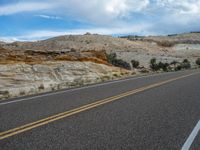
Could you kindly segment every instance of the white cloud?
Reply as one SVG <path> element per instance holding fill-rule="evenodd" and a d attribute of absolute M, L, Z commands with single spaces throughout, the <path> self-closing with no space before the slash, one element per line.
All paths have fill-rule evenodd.
<path fill-rule="evenodd" d="M 0 6 L 0 16 L 3 15 L 11 15 L 16 13 L 25 12 L 29 12 L 41 10 L 50 9 L 52 7 L 51 4 L 40 2 L 20 2 L 22 3 L 17 3 L 8 5 Z"/>
<path fill-rule="evenodd" d="M 144 10 L 150 3 L 150 1 L 148 0 L 57 0 L 56 2 L 58 7 L 62 9 L 63 9 L 64 14 L 66 14 L 72 16 L 77 19 L 87 21 L 103 24 L 106 24 L 115 20 L 115 21 L 128 16 L 132 13 L 136 12 L 140 12 Z"/>
<path fill-rule="evenodd" d="M 169 11 L 173 11 L 170 13 L 186 14 L 199 14 L 200 12 L 200 0 L 157 0 L 157 5 L 161 7 L 163 7 L 163 9 L 165 9 Z"/>
<path fill-rule="evenodd" d="M 118 19 L 122 17 L 126 17 L 128 15 L 132 12 L 140 12 L 144 10 L 150 3 L 150 1 L 148 0 L 55 0 L 44 0 L 41 2 L 37 2 L 39 1 L 34 2 L 30 0 L 25 1 L 27 2 L 23 2 L 2 6 L 0 8 L 0 15 L 10 15 L 16 13 L 23 12 L 27 12 L 27 11 L 31 12 L 39 10 L 43 10 L 43 11 L 54 15 L 57 16 L 57 14 L 61 16 L 71 16 L 75 18 L 76 19 L 84 21 L 95 21 L 99 23 L 106 23 L 109 21 L 113 21 L 114 19 Z M 40 17 L 46 18 L 48 17 L 44 15 Z"/>
<path fill-rule="evenodd" d="M 63 18 L 56 16 L 42 15 L 35 15 L 36 17 L 40 17 L 46 19 L 55 19 L 58 20 Z"/>
<path fill-rule="evenodd" d="M 33 12 L 33 16 L 39 9 L 39 13 L 38 17 L 49 19 L 58 19 L 62 18 L 68 20 L 66 21 L 73 20 L 92 26 L 90 29 L 81 29 L 81 27 L 77 29 L 64 31 L 60 32 L 48 31 L 42 31 L 28 34 L 23 37 L 18 35 L 18 39 L 27 39 L 25 38 L 34 39 L 31 37 L 35 37 L 35 39 L 45 38 L 51 36 L 56 36 L 62 34 L 75 34 L 77 33 L 82 34 L 88 31 L 94 33 L 106 34 L 133 33 L 133 32 L 137 33 L 141 32 L 150 33 L 155 32 L 159 33 L 178 32 L 185 32 L 186 29 L 191 31 L 195 29 L 199 29 L 200 23 L 200 0 L 43 0 L 42 2 L 38 0 L 23 0 L 19 3 L 1 6 L 0 7 L 0 15 L 9 15 L 21 12 Z"/>
<path fill-rule="evenodd" d="M 164 23 L 170 22 L 172 24 L 176 25 L 189 26 L 192 28 L 192 24 L 200 21 L 200 0 L 157 0 L 157 4 L 159 8 L 160 6 L 164 12 L 165 10 L 165 13 L 162 20 L 163 20 L 163 24 Z"/>

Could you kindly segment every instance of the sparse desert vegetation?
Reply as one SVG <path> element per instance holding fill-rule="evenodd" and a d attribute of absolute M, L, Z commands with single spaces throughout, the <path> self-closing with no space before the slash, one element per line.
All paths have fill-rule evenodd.
<path fill-rule="evenodd" d="M 191 67 L 191 63 L 188 59 L 184 59 L 182 62 L 172 61 L 169 65 L 169 63 L 158 62 L 158 64 L 156 58 L 152 58 L 150 61 L 150 68 L 154 71 L 158 71 L 162 70 L 162 71 L 166 72 L 174 70 L 175 71 L 179 71 L 183 69 L 190 69 Z"/>
<path fill-rule="evenodd" d="M 133 60 L 131 60 L 132 67 L 134 68 L 138 68 L 140 64 L 139 61 Z"/>
<path fill-rule="evenodd" d="M 125 69 L 130 70 L 131 68 L 130 64 L 125 61 L 121 59 L 118 59 L 116 53 L 110 53 L 112 54 L 107 54 L 107 58 L 109 63 L 117 67 L 120 67 Z"/>
<path fill-rule="evenodd" d="M 176 44 L 174 42 L 166 41 L 159 41 L 156 43 L 160 46 L 165 47 L 172 47 Z"/>
<path fill-rule="evenodd" d="M 199 57 L 196 61 L 196 63 L 200 68 L 200 59 Z"/>

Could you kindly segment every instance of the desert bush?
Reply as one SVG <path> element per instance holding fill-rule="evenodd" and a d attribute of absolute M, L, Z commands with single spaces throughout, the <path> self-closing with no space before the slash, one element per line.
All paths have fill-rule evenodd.
<path fill-rule="evenodd" d="M 119 67 L 130 70 L 131 68 L 130 64 L 125 61 L 121 59 L 117 59 L 117 57 L 116 53 L 110 53 L 112 54 L 107 54 L 107 59 L 109 63 L 117 67 Z"/>
<path fill-rule="evenodd" d="M 162 71 L 166 71 L 164 72 L 171 70 L 169 69 L 169 65 L 170 64 L 166 63 L 159 62 L 158 64 L 158 68 L 164 70 Z"/>
<path fill-rule="evenodd" d="M 190 61 L 188 59 L 184 59 L 182 63 L 188 63 Z"/>
<path fill-rule="evenodd" d="M 25 95 L 26 94 L 25 91 L 20 91 L 20 95 Z"/>
<path fill-rule="evenodd" d="M 188 59 L 184 59 L 182 63 L 181 64 L 181 65 L 183 69 L 187 69 L 191 68 L 191 65 L 189 60 Z"/>
<path fill-rule="evenodd" d="M 113 64 L 113 61 L 117 59 L 117 57 L 116 53 L 110 53 L 112 54 L 107 54 L 107 59 L 110 64 Z"/>
<path fill-rule="evenodd" d="M 162 69 L 162 70 L 166 72 L 167 71 L 171 70 L 171 68 L 169 64 L 170 63 L 165 63 L 161 62 L 157 63 L 156 60 L 156 58 L 152 58 L 150 61 L 150 67 L 153 71 L 157 71 Z"/>
<path fill-rule="evenodd" d="M 152 58 L 150 61 L 150 64 L 153 64 L 151 65 L 156 64 L 156 58 Z"/>
<path fill-rule="evenodd" d="M 181 63 L 177 66 L 175 67 L 175 71 L 179 71 L 183 69 L 190 69 L 191 68 L 191 64 L 189 60 L 188 59 L 184 59 L 182 63 Z"/>
<path fill-rule="evenodd" d="M 178 62 L 174 60 L 174 62 L 173 60 L 170 64 L 175 66 L 180 62 Z"/>
<path fill-rule="evenodd" d="M 130 64 L 126 62 L 121 59 L 117 59 L 113 61 L 113 65 L 117 67 L 120 67 L 125 69 L 130 70 L 131 68 Z"/>
<path fill-rule="evenodd" d="M 131 62 L 133 68 L 138 68 L 139 64 L 140 65 L 139 61 L 133 60 Z"/>
<path fill-rule="evenodd" d="M 175 67 L 175 71 L 179 71 L 182 70 L 182 66 L 181 65 L 177 65 L 179 66 Z"/>
<path fill-rule="evenodd" d="M 150 68 L 154 71 L 158 71 L 159 69 L 159 67 L 157 63 L 156 62 L 156 58 L 152 58 L 150 61 Z"/>
<path fill-rule="evenodd" d="M 45 88 L 43 84 L 39 84 L 41 85 L 37 88 L 40 90 L 44 90 Z"/>
<path fill-rule="evenodd" d="M 199 57 L 196 61 L 196 63 L 200 68 L 200 59 Z"/>
<path fill-rule="evenodd" d="M 161 41 L 157 42 L 158 45 L 164 47 L 172 47 L 176 44 L 175 43 L 168 41 Z"/>

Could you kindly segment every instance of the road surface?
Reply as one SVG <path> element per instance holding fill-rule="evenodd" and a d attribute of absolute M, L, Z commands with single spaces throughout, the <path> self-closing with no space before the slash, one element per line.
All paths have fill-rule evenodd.
<path fill-rule="evenodd" d="M 200 70 L 189 70 L 191 71 L 176 72 L 153 75 L 142 77 L 138 77 L 89 86 L 81 88 L 66 90 L 21 98 L 0 101 L 0 150 L 43 150 L 47 149 L 54 150 L 78 150 L 82 149 L 101 150 L 107 149 L 116 150 L 126 149 L 145 150 L 188 150 L 186 149 L 196 150 L 200 149 Z"/>

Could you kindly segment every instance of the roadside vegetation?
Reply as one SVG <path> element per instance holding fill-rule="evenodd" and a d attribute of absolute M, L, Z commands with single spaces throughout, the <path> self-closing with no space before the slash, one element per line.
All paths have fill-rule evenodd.
<path fill-rule="evenodd" d="M 175 42 L 165 41 L 161 41 L 157 42 L 158 45 L 164 47 L 173 47 L 175 44 Z"/>
<path fill-rule="evenodd" d="M 153 71 L 157 71 L 161 70 L 167 72 L 167 71 L 171 71 L 172 69 L 169 63 L 165 63 L 161 62 L 161 61 L 157 63 L 157 62 L 156 58 L 152 58 L 150 61 L 150 67 Z"/>
<path fill-rule="evenodd" d="M 175 70 L 173 71 L 177 71 L 185 69 L 189 69 L 191 68 L 191 64 L 189 60 L 188 59 L 184 59 L 181 63 L 176 61 L 174 61 L 169 64 L 170 63 L 157 62 L 156 58 L 152 58 L 150 61 L 150 68 L 154 71 L 164 71 L 166 72 Z"/>
<path fill-rule="evenodd" d="M 199 68 L 200 66 L 200 59 L 199 57 L 196 61 L 196 63 L 198 66 Z"/>
<path fill-rule="evenodd" d="M 110 53 L 112 54 L 107 54 L 107 58 L 108 62 L 114 66 L 119 67 L 126 69 L 131 70 L 131 66 L 132 64 L 132 68 L 138 68 L 140 64 L 140 62 L 136 60 L 133 60 L 132 59 L 131 64 L 121 59 L 118 59 L 116 53 Z"/>
<path fill-rule="evenodd" d="M 107 54 L 107 58 L 108 62 L 114 66 L 123 68 L 129 70 L 131 70 L 131 68 L 130 64 L 125 61 L 121 59 L 118 59 L 116 53 L 110 53 L 112 54 Z"/>
<path fill-rule="evenodd" d="M 152 58 L 150 61 L 150 66 L 151 70 L 155 72 L 158 71 L 162 71 L 166 72 L 173 71 L 177 71 L 189 69 L 191 68 L 191 63 L 188 59 L 184 59 L 182 62 L 174 61 L 173 61 L 170 63 L 159 61 L 158 62 L 156 58 Z M 114 66 L 119 67 L 126 69 L 131 70 L 131 65 L 133 69 L 134 68 L 139 69 L 140 63 L 140 62 L 136 60 L 132 60 L 131 63 L 129 63 L 121 59 L 118 59 L 116 53 L 110 53 L 112 54 L 107 54 L 107 58 L 108 62 Z M 200 59 L 199 57 L 196 61 L 196 63 L 200 68 Z"/>
<path fill-rule="evenodd" d="M 188 59 L 184 59 L 183 62 L 179 63 L 180 64 L 175 67 L 175 71 L 179 71 L 185 69 L 190 69 L 191 68 L 191 64 L 189 60 Z"/>
<path fill-rule="evenodd" d="M 138 68 L 140 64 L 139 61 L 133 60 L 131 62 L 133 68 Z"/>

